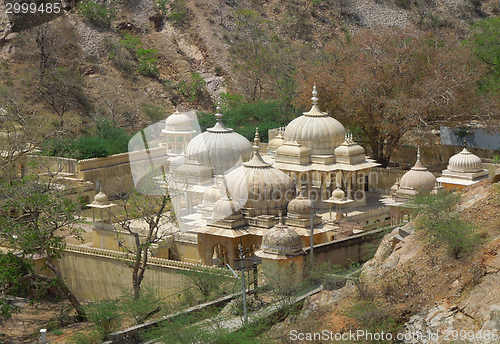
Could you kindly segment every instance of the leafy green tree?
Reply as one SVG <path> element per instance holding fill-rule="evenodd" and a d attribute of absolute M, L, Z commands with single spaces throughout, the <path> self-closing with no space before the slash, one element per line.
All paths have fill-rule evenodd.
<path fill-rule="evenodd" d="M 167 235 L 171 234 L 167 228 L 169 223 L 175 221 L 175 217 L 169 212 L 171 204 L 169 195 L 159 195 L 152 189 L 157 185 L 151 185 L 151 189 L 147 185 L 143 186 L 144 195 L 135 190 L 128 193 L 123 193 L 118 201 L 121 210 L 116 222 L 120 229 L 133 237 L 133 244 L 129 247 L 120 236 L 120 231 L 116 231 L 117 240 L 120 242 L 123 249 L 128 255 L 128 259 L 124 260 L 123 263 L 132 270 L 132 279 L 133 295 L 135 299 L 139 299 L 141 292 L 141 287 L 148 265 L 148 259 L 151 255 L 150 250 L 156 245 L 164 241 Z M 151 194 L 146 194 L 148 190 L 152 190 Z"/>
<path fill-rule="evenodd" d="M 451 256 L 457 259 L 472 251 L 480 242 L 480 236 L 474 232 L 474 228 L 471 224 L 461 220 L 455 210 L 455 208 L 461 197 L 455 193 L 440 192 L 435 195 L 427 193 L 420 193 L 411 200 L 411 204 L 418 210 L 419 215 L 416 220 L 417 228 L 421 230 L 430 243 L 435 246 L 445 246 Z"/>
<path fill-rule="evenodd" d="M 19 280 L 24 276 L 32 273 L 32 265 L 26 260 L 13 254 L 11 251 L 5 254 L 0 252 L 0 266 L 2 267 L 0 270 L 0 317 L 9 318 L 17 309 L 15 306 L 11 305 L 7 298 L 7 294 L 17 296 L 24 295 L 27 289 L 27 283 L 19 283 Z"/>
<path fill-rule="evenodd" d="M 108 335 L 119 329 L 122 321 L 122 319 L 119 315 L 121 308 L 117 300 L 102 300 L 90 304 L 85 307 L 88 320 L 93 325 L 86 331 L 81 331 L 76 333 L 70 337 L 69 343 L 76 344 L 99 344 L 108 339 Z"/>
<path fill-rule="evenodd" d="M 226 126 L 231 128 L 251 141 L 253 141 L 255 134 L 255 127 L 259 128 L 260 137 L 264 142 L 268 141 L 268 130 L 286 125 L 294 118 L 301 113 L 295 109 L 286 109 L 282 102 L 278 101 L 258 101 L 254 102 L 241 104 L 231 109 L 224 111 L 223 121 Z M 200 127 L 208 128 L 214 125 L 216 121 L 213 114 L 204 113 L 199 116 Z"/>
<path fill-rule="evenodd" d="M 30 274 L 26 275 L 18 281 L 31 279 L 46 282 L 54 282 L 74 307 L 80 318 L 85 318 L 85 313 L 80 303 L 66 284 L 54 260 L 62 257 L 66 243 L 66 239 L 70 236 L 80 239 L 81 229 L 75 226 L 78 221 L 78 208 L 74 203 L 64 196 L 64 189 L 68 190 L 64 185 L 56 184 L 55 175 L 48 175 L 45 180 L 36 175 L 30 175 L 21 179 L 0 184 L 0 193 L 4 198 L 0 206 L 0 238 L 13 250 L 19 250 L 24 258 L 38 253 L 44 258 L 45 266 L 55 273 L 54 278 Z"/>
<path fill-rule="evenodd" d="M 201 293 L 203 301 L 206 301 L 218 298 L 229 292 L 229 287 L 232 287 L 226 270 L 220 270 L 214 269 L 210 271 L 196 270 L 183 270 L 179 271 L 188 281 L 191 286 L 195 287 L 196 290 Z"/>
<path fill-rule="evenodd" d="M 2 152 L 0 156 L 0 176 L 7 180 L 16 179 L 22 172 L 19 167 L 24 166 L 25 155 L 32 151 L 33 147 L 37 147 L 45 141 L 60 132 L 60 129 L 48 128 L 44 125 L 42 115 L 35 112 L 28 111 L 20 100 L 10 95 L 5 95 L 0 87 L 0 148 Z"/>

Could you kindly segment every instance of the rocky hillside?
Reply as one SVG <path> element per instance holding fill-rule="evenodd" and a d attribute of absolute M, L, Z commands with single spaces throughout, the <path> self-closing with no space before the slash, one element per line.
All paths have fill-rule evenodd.
<path fill-rule="evenodd" d="M 348 282 L 347 286 L 339 290 L 322 292 L 308 299 L 299 316 L 289 317 L 285 322 L 274 327 L 269 334 L 282 343 L 291 343 L 290 330 L 306 333 L 320 332 L 326 330 L 336 333 L 346 333 L 360 329 L 374 333 L 389 332 L 407 334 L 402 343 L 439 343 L 443 342 L 470 343 L 498 343 L 499 339 L 492 333 L 500 334 L 500 221 L 497 216 L 500 210 L 499 184 L 487 180 L 465 190 L 457 210 L 462 219 L 472 221 L 483 238 L 480 245 L 470 254 L 459 259 L 451 258 L 445 247 L 429 245 L 413 222 L 394 230 L 385 236 L 373 259 L 364 264 L 359 282 L 354 283 Z M 430 334 L 435 337 L 417 337 L 417 333 Z M 362 339 L 352 342 L 371 342 Z M 325 340 L 316 343 L 332 342 Z"/>
<path fill-rule="evenodd" d="M 64 9 L 58 17 L 45 17 L 26 20 L 21 14 L 6 16 L 4 3 L 0 4 L 0 84 L 13 97 L 33 111 L 46 112 L 49 117 L 57 112 L 36 87 L 37 75 L 57 69 L 69 71 L 70 84 L 80 94 L 67 97 L 64 116 L 71 117 L 65 129 L 75 132 L 82 131 L 97 118 L 108 118 L 115 123 L 132 131 L 162 118 L 176 107 L 186 109 L 210 110 L 222 91 L 254 99 L 282 96 L 278 72 L 292 75 L 295 67 L 321 53 L 325 43 L 337 35 L 354 34 L 360 27 L 401 26 L 416 28 L 449 28 L 464 36 L 472 21 L 498 12 L 498 3 L 494 1 L 466 0 L 327 0 L 217 1 L 209 2 L 198 0 L 125 0 L 97 2 L 106 11 L 104 18 L 95 18 L 88 1 L 61 3 Z M 266 57 L 267 65 L 257 63 L 254 70 L 244 64 L 250 52 L 245 48 L 259 42 L 274 48 L 271 56 Z M 29 23 L 39 24 L 45 20 L 50 39 L 44 43 L 49 52 L 42 72 L 40 46 L 35 39 L 39 31 Z M 270 77 L 263 81 L 265 72 L 275 77 L 276 82 Z M 59 90 L 46 90 L 54 93 Z"/>

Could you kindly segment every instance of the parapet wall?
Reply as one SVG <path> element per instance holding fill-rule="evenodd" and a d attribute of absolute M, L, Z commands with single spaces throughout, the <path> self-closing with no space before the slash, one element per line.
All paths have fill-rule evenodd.
<path fill-rule="evenodd" d="M 93 300 L 112 299 L 131 291 L 132 287 L 132 270 L 121 261 L 128 259 L 125 253 L 83 246 L 67 245 L 64 255 L 57 263 L 63 276 L 72 292 L 81 300 Z M 160 293 L 164 296 L 179 292 L 187 287 L 189 283 L 178 270 L 191 270 L 210 271 L 218 268 L 152 257 L 147 260 L 149 265 L 142 285 L 159 288 Z M 42 270 L 43 274 L 48 270 Z"/>
<path fill-rule="evenodd" d="M 368 232 L 347 237 L 347 238 L 314 246 L 313 254 L 315 263 L 329 262 L 335 265 L 342 266 L 354 262 L 361 262 L 366 260 L 374 253 L 381 241 L 385 232 L 384 228 Z M 310 253 L 310 247 L 304 247 L 304 250 L 308 256 Z M 308 257 L 303 259 L 310 259 Z"/>
<path fill-rule="evenodd" d="M 78 160 L 74 159 L 59 157 L 48 156 L 28 155 L 26 158 L 25 174 L 34 173 L 45 173 L 49 171 L 54 172 L 74 174 L 78 174 Z"/>
<path fill-rule="evenodd" d="M 166 164 L 166 156 L 164 146 L 143 151 L 117 154 L 104 158 L 98 158 L 82 160 L 78 161 L 79 178 L 87 181 L 91 181 L 96 186 L 96 190 L 99 189 L 111 197 L 115 195 L 130 191 L 134 189 L 134 182 L 132 176 L 132 171 L 130 165 L 131 162 L 138 162 L 150 160 L 155 161 L 155 165 L 162 164 Z"/>

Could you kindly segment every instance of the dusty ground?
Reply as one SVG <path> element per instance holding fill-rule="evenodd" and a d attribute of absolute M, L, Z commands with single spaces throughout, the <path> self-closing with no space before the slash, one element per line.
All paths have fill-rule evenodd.
<path fill-rule="evenodd" d="M 0 343 L 5 344 L 27 344 L 35 343 L 40 337 L 40 329 L 46 328 L 48 333 L 47 337 L 51 343 L 65 343 L 67 339 L 72 333 L 82 330 L 87 325 L 83 323 L 76 323 L 68 324 L 75 315 L 72 311 L 65 313 L 70 307 L 68 301 L 55 302 L 44 301 L 34 305 L 30 305 L 26 302 L 20 304 L 21 311 L 13 315 L 10 319 L 0 322 Z"/>

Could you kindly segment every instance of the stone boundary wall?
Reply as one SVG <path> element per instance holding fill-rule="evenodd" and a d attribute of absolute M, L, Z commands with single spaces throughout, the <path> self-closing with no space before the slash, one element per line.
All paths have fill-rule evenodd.
<path fill-rule="evenodd" d="M 390 217 L 390 212 L 389 207 L 383 206 L 378 208 L 369 210 L 355 215 L 351 215 L 347 217 L 347 221 L 358 222 L 364 222 L 364 220 L 367 220 L 365 225 L 372 224 L 379 219 L 380 222 L 386 220 L 386 217 Z"/>
<path fill-rule="evenodd" d="M 78 161 L 79 171 L 79 178 L 87 181 L 91 181 L 95 186 L 97 192 L 98 188 L 108 195 L 112 197 L 119 194 L 133 190 L 135 188 L 130 162 L 146 162 L 147 159 L 156 160 L 155 165 L 166 164 L 166 154 L 165 147 L 158 147 L 145 151 L 139 151 L 128 153 L 123 153 L 104 158 L 98 158 L 82 160 Z"/>
<path fill-rule="evenodd" d="M 381 241 L 387 229 L 383 228 L 360 234 L 350 236 L 346 238 L 314 246 L 313 254 L 315 263 L 319 263 L 327 261 L 333 264 L 341 266 L 351 262 L 358 262 L 366 260 L 374 250 L 376 250 Z M 304 247 L 303 249 L 308 256 L 310 253 L 310 247 Z M 303 259 L 308 260 L 309 256 Z"/>
<path fill-rule="evenodd" d="M 127 163 L 131 161 L 136 161 L 143 160 L 144 156 L 144 151 L 137 151 L 133 152 L 122 153 L 113 155 L 108 157 L 79 160 L 78 163 L 79 167 L 79 171 L 83 171 L 93 169 L 109 167 Z M 166 147 L 158 147 L 156 148 L 148 149 L 146 152 L 148 153 L 148 157 L 153 158 L 157 158 L 162 156 L 166 156 Z"/>
<path fill-rule="evenodd" d="M 26 173 L 46 173 L 47 169 L 53 172 L 67 173 L 76 174 L 78 173 L 78 160 L 69 158 L 48 156 L 28 155 L 26 161 Z M 33 162 L 39 165 L 39 167 L 32 167 L 31 164 Z"/>
<path fill-rule="evenodd" d="M 123 263 L 127 258 L 125 253 L 89 247 L 67 244 L 63 257 L 56 262 L 62 275 L 72 292 L 81 300 L 95 300 L 114 299 L 132 291 L 132 270 Z M 190 282 L 181 274 L 179 270 L 198 270 L 196 271 L 223 273 L 230 277 L 232 276 L 231 272 L 224 269 L 151 257 L 148 261 L 149 264 L 142 286 L 149 286 L 157 288 L 162 296 L 166 296 L 179 292 L 189 286 Z M 46 269 L 39 272 L 51 276 L 51 271 Z"/>
<path fill-rule="evenodd" d="M 148 257 L 148 264 L 151 265 L 167 267 L 186 270 L 215 271 L 221 271 L 226 272 L 226 270 L 216 267 L 204 265 L 185 262 L 153 257 Z M 123 252 L 116 251 L 80 245 L 66 244 L 66 251 L 78 252 L 80 253 L 112 258 L 116 259 L 127 260 L 133 261 L 127 253 Z M 227 271 L 229 276 L 231 274 Z"/>

